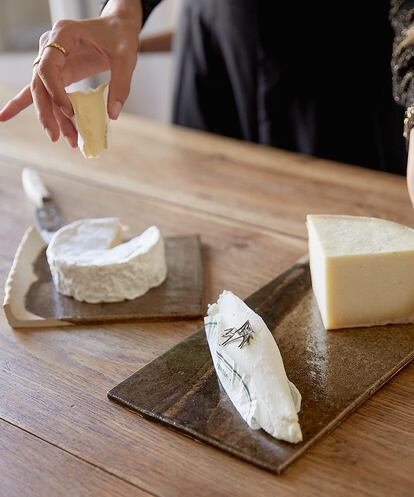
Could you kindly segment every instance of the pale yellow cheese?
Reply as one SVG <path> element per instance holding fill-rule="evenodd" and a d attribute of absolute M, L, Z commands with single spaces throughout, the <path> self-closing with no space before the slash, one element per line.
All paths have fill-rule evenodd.
<path fill-rule="evenodd" d="M 108 126 L 107 103 L 107 84 L 102 84 L 93 90 L 83 91 L 78 91 L 67 94 L 73 106 L 75 117 L 75 122 L 78 132 L 78 145 L 85 158 L 94 158 L 99 156 L 101 151 L 108 148 Z"/>
<path fill-rule="evenodd" d="M 393 222 L 375 218 L 333 215 L 308 215 L 307 220 L 309 243 L 310 265 L 313 289 L 324 325 L 326 329 L 414 322 L 414 229 Z"/>

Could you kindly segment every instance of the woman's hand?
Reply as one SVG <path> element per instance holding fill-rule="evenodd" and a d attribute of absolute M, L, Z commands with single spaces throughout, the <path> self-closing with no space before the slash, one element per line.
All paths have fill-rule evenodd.
<path fill-rule="evenodd" d="M 65 90 L 65 86 L 107 70 L 111 70 L 111 80 L 109 85 L 108 106 L 108 114 L 111 119 L 117 119 L 130 90 L 132 74 L 136 64 L 138 44 L 138 36 L 142 23 L 142 12 L 140 0 L 110 0 L 100 18 L 79 21 L 71 20 L 59 20 L 51 30 L 43 34 L 39 42 L 40 63 L 34 66 L 32 82 L 4 106 L 0 113 L 0 121 L 8 121 L 32 103 L 34 104 L 41 124 L 52 141 L 57 141 L 61 133 L 73 148 L 77 146 L 77 133 L 70 119 L 73 115 L 73 109 Z M 57 43 L 67 51 L 66 55 L 56 48 L 45 46 L 53 42 Z"/>

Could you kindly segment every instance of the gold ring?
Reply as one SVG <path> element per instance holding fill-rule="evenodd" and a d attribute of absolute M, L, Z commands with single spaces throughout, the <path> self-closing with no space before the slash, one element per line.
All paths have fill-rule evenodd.
<path fill-rule="evenodd" d="M 58 49 L 63 55 L 67 56 L 68 52 L 67 51 L 63 46 L 58 43 L 54 42 L 50 42 L 44 47 L 43 52 L 47 47 Z"/>

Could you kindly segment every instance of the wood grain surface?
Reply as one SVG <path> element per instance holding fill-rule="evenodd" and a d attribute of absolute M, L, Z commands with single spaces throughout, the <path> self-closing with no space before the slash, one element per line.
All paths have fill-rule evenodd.
<path fill-rule="evenodd" d="M 51 145 L 35 121 L 32 109 L 27 111 L 14 121 L 0 126 L 0 280 L 5 281 L 16 247 L 32 218 L 31 206 L 26 201 L 19 182 L 22 166 L 35 165 L 48 173 L 43 176 L 69 222 L 83 217 L 119 216 L 137 232 L 152 223 L 157 224 L 166 237 L 200 232 L 206 248 L 204 256 L 206 299 L 212 302 L 225 287 L 244 298 L 286 268 L 306 252 L 304 216 L 308 211 L 349 212 L 381 215 L 410 224 L 412 215 L 403 179 L 284 153 L 158 125 L 130 117 L 123 118 L 113 129 L 113 147 L 102 163 L 85 161 L 63 144 Z M 42 439 L 46 444 L 98 467 L 116 479 L 113 495 L 122 494 L 125 482 L 157 496 L 323 496 L 411 496 L 414 453 L 414 370 L 412 365 L 402 371 L 340 426 L 279 477 L 259 469 L 139 417 L 107 400 L 106 391 L 199 328 L 200 322 L 122 324 L 14 332 L 0 316 L 0 418 Z M 174 166 L 177 176 L 166 185 L 161 174 L 154 174 L 154 163 L 143 159 L 152 153 L 166 170 Z M 37 451 L 37 470 L 27 463 L 27 478 L 49 468 L 47 448 Z M 209 161 L 210 156 L 226 157 L 228 181 L 224 182 Z M 240 171 L 244 171 L 244 181 L 250 182 L 249 194 L 238 201 Z M 61 476 L 61 492 L 49 491 L 49 495 L 63 495 L 73 477 Z M 205 188 L 197 194 L 197 181 L 205 177 Z M 264 187 L 280 195 L 263 196 Z M 193 148 L 198 158 L 193 160 L 187 148 Z M 121 142 L 127 148 L 118 156 Z M 135 178 L 139 168 L 142 184 Z M 147 151 L 141 156 L 138 143 Z M 284 167 L 275 159 L 284 157 Z M 125 134 L 135 137 L 130 143 Z M 71 495 L 83 495 L 75 489 Z M 7 93 L 0 93 L 0 103 Z"/>
<path fill-rule="evenodd" d="M 96 496 L 107 497 L 113 497 L 116 492 L 116 497 L 150 497 L 151 494 L 147 493 L 92 465 L 4 421 L 0 420 L 0 470 L 1 478 L 0 497 L 45 497 L 50 495 L 71 496 L 78 495 L 84 497 Z"/>
<path fill-rule="evenodd" d="M 45 134 L 38 124 L 33 112 L 27 111 L 2 128 L 0 136 L 0 154 L 26 161 L 44 170 L 52 170 L 109 187 L 125 190 L 172 203 L 268 229 L 306 237 L 304 219 L 307 214 L 328 213 L 350 214 L 382 217 L 412 225 L 412 211 L 408 197 L 403 191 L 403 179 L 393 175 L 304 156 L 262 146 L 244 143 L 217 136 L 165 125 L 126 115 L 111 124 L 112 144 L 99 160 L 85 160 L 78 150 L 73 150 L 64 143 L 54 144 L 45 139 Z M 0 96 L 4 98 L 11 93 L 3 91 Z"/>

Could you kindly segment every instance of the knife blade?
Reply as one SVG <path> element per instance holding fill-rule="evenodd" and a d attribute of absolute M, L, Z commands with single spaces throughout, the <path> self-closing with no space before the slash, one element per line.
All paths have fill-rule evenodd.
<path fill-rule="evenodd" d="M 46 186 L 43 182 L 39 174 L 36 170 L 29 168 L 25 168 L 22 173 L 22 180 L 23 188 L 27 197 L 36 207 L 34 216 L 35 222 L 35 226 L 45 242 L 49 244 L 54 233 L 65 224 L 59 210 Z"/>

